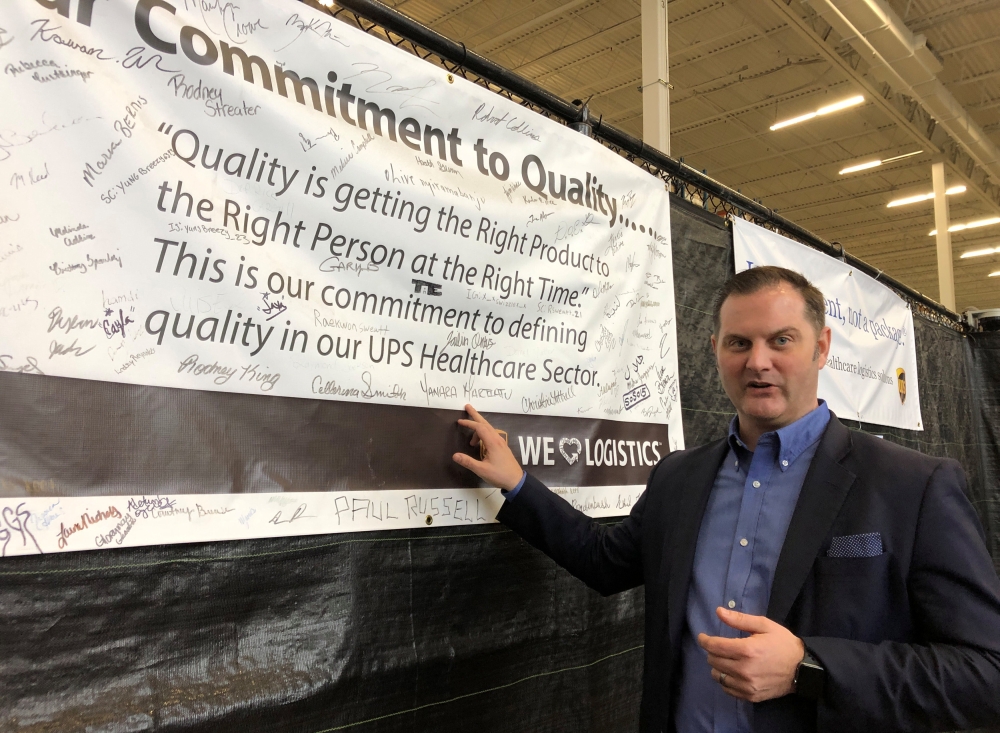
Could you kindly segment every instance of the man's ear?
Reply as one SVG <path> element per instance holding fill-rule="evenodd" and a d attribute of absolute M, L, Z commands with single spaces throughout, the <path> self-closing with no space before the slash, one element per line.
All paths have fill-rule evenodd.
<path fill-rule="evenodd" d="M 717 343 L 716 336 L 713 332 L 710 337 L 710 341 L 713 354 L 717 356 Z"/>
<path fill-rule="evenodd" d="M 822 369 L 825 365 L 830 351 L 832 339 L 832 330 L 828 327 L 824 327 L 821 331 L 817 340 L 813 356 L 813 361 L 820 360 L 819 368 Z"/>

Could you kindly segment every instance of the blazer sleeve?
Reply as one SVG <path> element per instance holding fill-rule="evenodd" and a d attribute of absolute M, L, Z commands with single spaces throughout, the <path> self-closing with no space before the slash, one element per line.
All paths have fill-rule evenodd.
<path fill-rule="evenodd" d="M 641 585 L 643 581 L 641 544 L 643 517 L 649 485 L 655 472 L 654 468 L 644 491 L 627 517 L 618 525 L 607 525 L 590 518 L 529 474 L 514 501 L 506 501 L 498 514 L 497 519 L 593 589 L 606 596 Z"/>
<path fill-rule="evenodd" d="M 817 711 L 818 731 L 871 730 L 941 731 L 982 727 L 1000 723 L 1000 582 L 988 553 L 981 525 L 964 492 L 965 476 L 957 461 L 945 460 L 933 471 L 922 498 L 907 587 L 917 643 L 884 642 L 875 644 L 825 637 L 810 637 L 802 640 L 828 671 L 827 689 Z"/>

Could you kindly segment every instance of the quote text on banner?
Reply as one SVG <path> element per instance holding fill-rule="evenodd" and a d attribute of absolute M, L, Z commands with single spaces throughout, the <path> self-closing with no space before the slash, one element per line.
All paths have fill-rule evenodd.
<path fill-rule="evenodd" d="M 589 484 L 586 468 L 602 466 L 602 487 L 639 485 L 607 475 L 608 466 L 644 466 L 654 453 L 684 447 L 678 393 L 668 196 L 661 182 L 586 137 L 300 3 L 289 1 L 214 5 L 156 0 L 111 0 L 107 2 L 14 0 L 0 7 L 0 92 L 7 99 L 0 116 L 0 370 L 167 388 L 456 411 L 469 401 L 489 413 L 661 426 L 670 439 L 602 442 L 602 465 L 587 438 L 536 431 L 562 448 L 520 452 L 566 463 L 580 486 Z M 291 487 L 262 478 L 250 495 L 226 498 L 230 509 L 214 516 L 203 503 L 200 527 L 188 512 L 180 534 L 134 515 L 123 544 L 232 538 L 233 532 L 212 529 Z M 22 487 L 47 486 L 51 498 L 129 493 L 98 481 L 67 487 L 36 471 L 8 468 L 0 496 L 27 497 L 9 512 L 18 528 L 30 527 L 50 504 Z M 242 537 L 338 531 L 330 514 L 291 524 L 235 527 Z M 73 509 L 69 517 L 93 548 L 97 531 Z M 66 540 L 50 549 L 87 549 Z"/>

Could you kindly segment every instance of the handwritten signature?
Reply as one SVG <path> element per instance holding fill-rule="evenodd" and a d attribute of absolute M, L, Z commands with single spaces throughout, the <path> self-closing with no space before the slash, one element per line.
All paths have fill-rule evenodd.
<path fill-rule="evenodd" d="M 6 505 L 0 512 L 0 517 L 3 521 L 3 525 L 0 525 L 0 540 L 3 544 L 0 550 L 0 557 L 6 557 L 7 548 L 16 533 L 20 535 L 23 548 L 28 548 L 29 538 L 39 554 L 43 554 L 42 550 L 27 525 L 27 521 L 31 516 L 30 512 L 24 508 L 24 501 L 15 508 Z"/>
<path fill-rule="evenodd" d="M 298 34 L 284 46 L 275 49 L 275 51 L 281 51 L 287 48 L 300 39 L 307 33 L 311 33 L 322 39 L 332 41 L 344 47 L 348 47 L 347 43 L 334 33 L 334 25 L 330 21 L 317 18 L 307 19 L 300 17 L 297 13 L 293 13 L 284 24 L 298 30 Z"/>
<path fill-rule="evenodd" d="M 5 354 L 0 354 L 0 371 L 8 371 L 24 373 L 32 373 L 42 375 L 44 374 L 39 367 L 36 359 L 31 356 L 26 357 L 26 364 L 19 367 L 9 366 L 7 360 L 13 360 L 13 356 Z"/>
<path fill-rule="evenodd" d="M 87 117 L 77 117 L 67 124 L 57 122 L 49 124 L 46 120 L 47 112 L 42 114 L 40 126 L 25 133 L 14 131 L 6 131 L 0 132 L 0 162 L 7 160 L 13 155 L 10 149 L 27 145 L 31 143 L 38 138 L 51 133 L 62 130 L 95 118 Z"/>
<path fill-rule="evenodd" d="M 307 504 L 302 502 L 294 511 L 291 517 L 285 518 L 282 517 L 282 511 L 279 511 L 267 522 L 276 525 L 287 523 L 291 523 L 299 519 L 316 518 L 316 515 L 308 515 L 304 513 L 307 511 Z"/>
<path fill-rule="evenodd" d="M 210 31 L 215 34 L 221 36 L 223 32 L 232 43 L 245 44 L 246 40 L 238 40 L 244 36 L 248 36 L 260 29 L 268 30 L 259 19 L 251 22 L 242 22 L 237 19 L 235 11 L 241 8 L 238 4 L 221 0 L 185 0 L 185 10 L 192 4 L 201 12 L 202 18 Z M 215 29 L 208 13 L 216 12 L 221 20 L 222 28 L 221 32 Z"/>
<path fill-rule="evenodd" d="M 388 399 L 406 399 L 406 393 L 398 384 L 394 384 L 389 390 L 385 390 L 372 387 L 372 375 L 368 370 L 362 373 L 362 381 L 366 384 L 366 389 L 361 392 L 360 396 L 365 399 L 379 398 Z"/>
<path fill-rule="evenodd" d="M 389 93 L 403 96 L 404 100 L 400 103 L 399 108 L 420 107 L 435 115 L 429 104 L 438 105 L 438 103 L 421 95 L 436 86 L 436 80 L 430 79 L 420 86 L 406 86 L 388 83 L 395 79 L 391 73 L 382 69 L 376 64 L 372 62 L 356 62 L 352 65 L 358 72 L 344 78 L 345 80 L 366 77 L 363 81 L 369 85 L 364 89 L 368 94 Z"/>
<path fill-rule="evenodd" d="M 261 293 L 264 306 L 263 308 L 258 305 L 258 310 L 269 317 L 266 320 L 270 321 L 275 317 L 279 315 L 287 309 L 287 306 L 282 301 L 278 300 L 273 302 L 269 302 L 269 293 L 265 291 Z"/>
<path fill-rule="evenodd" d="M 115 335 L 120 335 L 124 340 L 125 336 L 125 327 L 135 321 L 129 317 L 124 315 L 122 309 L 119 309 L 119 314 L 117 318 L 113 317 L 113 311 L 110 308 L 105 311 L 105 316 L 112 316 L 111 318 L 105 318 L 102 323 L 102 327 L 108 339 L 112 339 Z"/>

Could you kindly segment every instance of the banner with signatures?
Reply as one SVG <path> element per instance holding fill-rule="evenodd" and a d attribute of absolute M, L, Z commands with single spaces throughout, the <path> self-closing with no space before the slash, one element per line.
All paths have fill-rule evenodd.
<path fill-rule="evenodd" d="M 830 354 L 819 376 L 819 395 L 840 418 L 914 430 L 923 430 L 918 387 L 917 362 L 912 313 L 906 302 L 885 286 L 845 263 L 742 219 L 733 219 L 735 269 L 740 272 L 763 264 L 780 266 L 803 274 L 824 294 L 826 301 L 826 322 L 833 334 Z"/>
<path fill-rule="evenodd" d="M 466 402 L 491 415 L 527 468 L 573 496 L 592 514 L 621 515 L 642 489 L 650 465 L 683 442 L 679 404 L 668 198 L 662 182 L 578 133 L 294 0 L 246 0 L 238 4 L 185 0 L 8 0 L 0 10 L 0 267 L 0 402 L 21 417 L 0 427 L 0 543 L 6 554 L 494 520 L 497 496 L 451 466 L 427 431 L 461 437 L 453 422 Z M 98 431 L 83 410 L 113 411 L 137 433 L 121 454 L 104 450 L 121 437 L 108 421 Z M 309 437 L 329 432 L 331 443 L 264 457 L 279 432 Z M 174 442 L 165 457 L 162 442 L 186 417 L 169 411 L 181 403 L 198 412 L 197 440 Z M 285 413 L 253 451 L 239 443 L 279 406 Z"/>

